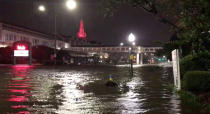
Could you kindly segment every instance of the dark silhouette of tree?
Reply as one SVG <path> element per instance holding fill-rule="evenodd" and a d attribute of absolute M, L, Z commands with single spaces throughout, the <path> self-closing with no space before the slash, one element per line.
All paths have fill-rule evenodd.
<path fill-rule="evenodd" d="M 161 22 L 169 25 L 173 28 L 172 29 L 176 35 L 180 40 L 175 43 L 179 43 L 179 48 L 181 52 L 186 52 L 186 47 L 190 48 L 189 52 L 192 54 L 200 53 L 206 51 L 208 51 L 209 47 L 208 44 L 210 44 L 210 32 L 209 34 L 210 28 L 210 1 L 208 0 L 101 0 L 103 12 L 105 17 L 113 16 L 118 10 L 121 6 L 126 5 L 130 5 L 131 7 L 144 9 L 147 12 L 152 14 Z"/>
<path fill-rule="evenodd" d="M 6 47 L 4 48 L 0 48 L 0 63 L 3 64 L 11 64 L 13 59 L 13 51 L 12 47 Z"/>
<path fill-rule="evenodd" d="M 55 51 L 51 48 L 44 46 L 36 46 L 32 47 L 32 57 L 36 62 L 41 63 L 45 63 L 50 62 L 50 57 L 54 52 Z"/>

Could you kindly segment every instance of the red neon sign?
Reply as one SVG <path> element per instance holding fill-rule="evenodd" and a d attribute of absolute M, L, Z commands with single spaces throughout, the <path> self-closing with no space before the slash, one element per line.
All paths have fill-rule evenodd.
<path fill-rule="evenodd" d="M 20 56 L 25 57 L 29 56 L 29 48 L 27 44 L 22 44 L 24 43 L 20 44 L 21 43 L 15 45 L 14 53 L 14 56 L 17 56 L 22 57 Z"/>
<path fill-rule="evenodd" d="M 17 45 L 17 50 L 26 50 L 26 47 L 23 45 Z"/>

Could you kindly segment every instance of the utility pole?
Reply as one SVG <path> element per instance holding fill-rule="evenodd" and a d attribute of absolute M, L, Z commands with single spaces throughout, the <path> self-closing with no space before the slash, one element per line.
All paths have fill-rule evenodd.
<path fill-rule="evenodd" d="M 57 19 L 55 7 L 54 5 L 54 65 L 56 65 L 56 60 L 57 56 L 56 52 L 57 44 L 56 40 L 57 28 Z"/>

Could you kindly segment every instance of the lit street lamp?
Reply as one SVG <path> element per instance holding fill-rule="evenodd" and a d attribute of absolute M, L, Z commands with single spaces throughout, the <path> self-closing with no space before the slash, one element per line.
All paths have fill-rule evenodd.
<path fill-rule="evenodd" d="M 131 75 L 133 75 L 133 61 L 134 57 L 132 53 L 132 49 L 134 48 L 131 48 L 135 45 L 135 44 L 134 40 L 135 42 L 135 37 L 131 32 L 129 36 L 128 35 L 128 40 L 131 44 L 132 42 L 132 47 L 130 48 L 129 49 L 129 57 L 130 63 Z"/>
<path fill-rule="evenodd" d="M 130 42 L 134 42 L 135 40 L 135 35 L 134 37 L 133 33 L 130 33 L 128 37 L 128 41 Z"/>
<path fill-rule="evenodd" d="M 121 46 L 123 46 L 125 44 L 121 42 L 120 45 Z"/>
<path fill-rule="evenodd" d="M 76 7 L 76 2 L 73 0 L 70 0 L 66 1 L 66 6 L 70 9 L 75 9 Z"/>
<path fill-rule="evenodd" d="M 56 43 L 57 45 L 56 41 L 57 29 L 57 17 L 56 8 L 55 10 L 56 6 L 54 6 L 54 64 L 56 64 L 56 55 L 57 57 L 56 52 L 57 46 Z M 76 2 L 73 0 L 67 0 L 66 3 L 67 8 L 71 10 L 75 9 L 76 7 Z M 44 5 L 40 5 L 38 8 L 39 11 L 41 12 L 45 12 L 46 9 Z"/>
<path fill-rule="evenodd" d="M 38 7 L 39 11 L 44 12 L 45 10 L 45 6 L 43 5 L 41 5 Z"/>
<path fill-rule="evenodd" d="M 135 46 L 136 45 L 135 42 L 132 42 L 132 45 Z"/>

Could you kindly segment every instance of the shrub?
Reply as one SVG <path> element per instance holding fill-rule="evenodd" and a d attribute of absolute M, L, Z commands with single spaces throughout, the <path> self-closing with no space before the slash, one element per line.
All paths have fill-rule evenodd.
<path fill-rule="evenodd" d="M 180 64 L 180 68 L 181 78 L 182 78 L 184 74 L 188 71 L 193 71 L 197 70 L 204 71 L 208 70 L 210 67 L 210 53 L 208 52 L 203 52 L 199 54 L 197 54 L 192 56 L 192 55 L 185 56 L 185 57 L 181 59 Z"/>
<path fill-rule="evenodd" d="M 44 63 L 50 60 L 50 55 L 52 55 L 54 51 L 53 49 L 45 46 L 36 46 L 32 47 L 32 56 L 34 60 L 35 58 L 36 62 L 43 63 Z"/>
<path fill-rule="evenodd" d="M 192 71 L 188 72 L 184 75 L 183 84 L 184 89 L 194 92 L 205 92 L 210 90 L 210 72 L 204 71 Z"/>
<path fill-rule="evenodd" d="M 180 64 L 180 70 L 181 78 L 182 78 L 184 74 L 188 71 L 190 71 L 194 69 L 194 65 L 195 66 L 193 61 L 192 60 L 193 57 L 190 55 L 187 56 L 181 59 Z"/>
<path fill-rule="evenodd" d="M 0 63 L 3 64 L 11 64 L 13 61 L 13 51 L 12 47 L 7 47 L 3 48 L 0 48 Z"/>
<path fill-rule="evenodd" d="M 209 103 L 206 107 L 207 112 L 210 113 L 210 105 Z"/>
<path fill-rule="evenodd" d="M 199 106 L 200 108 L 199 99 L 197 96 L 190 92 L 186 91 L 179 91 L 178 94 L 180 95 L 181 99 L 184 104 L 189 106 L 193 108 L 193 107 L 197 109 Z"/>

